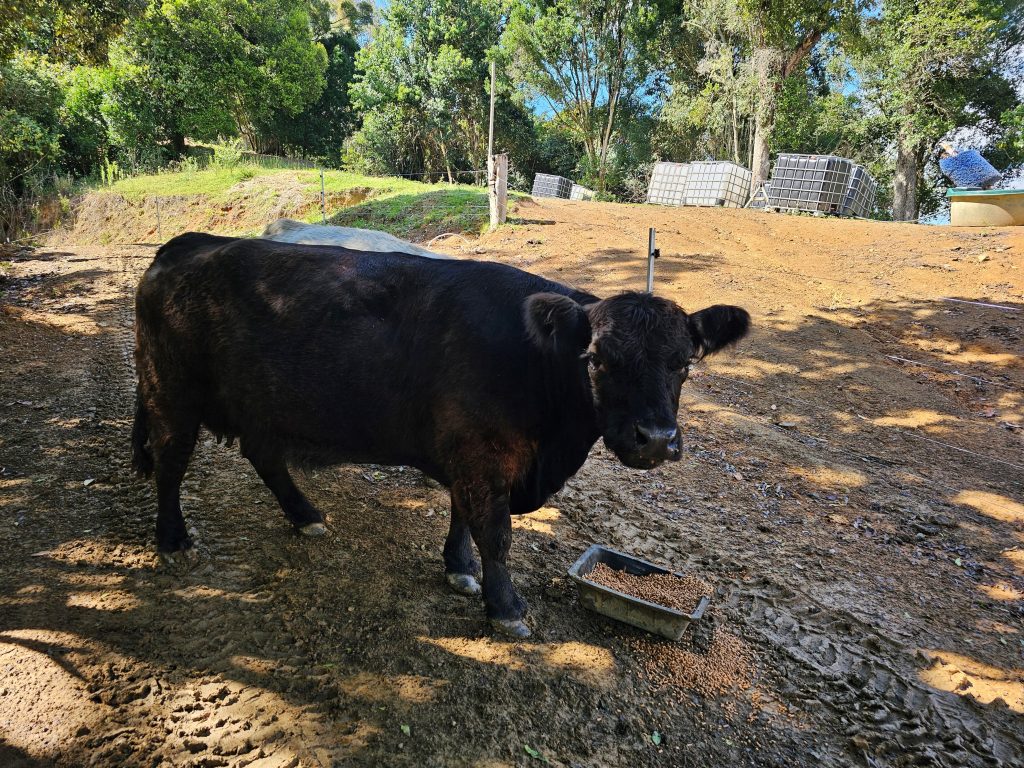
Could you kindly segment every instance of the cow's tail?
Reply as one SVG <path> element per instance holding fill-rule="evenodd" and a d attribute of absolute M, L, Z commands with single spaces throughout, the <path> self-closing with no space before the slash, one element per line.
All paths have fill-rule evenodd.
<path fill-rule="evenodd" d="M 140 477 L 148 477 L 152 474 L 154 467 L 153 457 L 148 445 L 149 437 L 148 415 L 142 399 L 140 388 L 137 385 L 136 394 L 136 408 L 132 436 L 132 466 Z"/>

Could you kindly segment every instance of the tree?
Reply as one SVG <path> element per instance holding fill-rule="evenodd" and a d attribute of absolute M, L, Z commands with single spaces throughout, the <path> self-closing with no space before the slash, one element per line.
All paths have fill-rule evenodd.
<path fill-rule="evenodd" d="M 887 0 L 880 15 L 864 18 L 864 44 L 857 49 L 855 58 L 865 100 L 883 119 L 896 158 L 893 185 L 893 217 L 898 220 L 917 220 L 919 208 L 919 180 L 932 145 L 954 128 L 967 125 L 990 129 L 997 124 L 1001 114 L 1015 103 L 1013 90 L 1000 71 L 999 60 L 1014 37 L 1007 32 L 1008 7 L 1000 0 Z"/>
<path fill-rule="evenodd" d="M 997 163 L 999 167 L 1004 167 L 1008 168 L 1024 164 L 1024 105 L 1019 104 L 1001 114 L 999 129 L 999 136 L 995 143 L 992 162 Z"/>
<path fill-rule="evenodd" d="M 327 54 L 323 44 L 313 41 L 308 0 L 167 0 L 150 5 L 142 16 L 132 21 L 110 54 L 115 69 L 114 104 L 110 110 L 118 134 L 141 133 L 138 108 L 157 141 L 169 140 L 175 151 L 182 151 L 186 136 L 205 141 L 241 133 L 257 152 L 263 148 L 256 126 L 271 119 L 275 109 L 293 117 L 319 98 L 325 86 Z"/>
<path fill-rule="evenodd" d="M 867 0 L 739 0 L 739 5 L 747 20 L 752 48 L 752 64 L 757 91 L 752 159 L 752 191 L 767 179 L 770 165 L 769 145 L 775 124 L 778 99 L 786 79 L 798 72 L 811 52 L 826 34 L 833 33 L 848 37 L 854 33 L 860 12 L 867 6 Z"/>
<path fill-rule="evenodd" d="M 254 120 L 254 131 L 259 137 L 258 143 L 264 148 L 318 159 L 333 165 L 339 165 L 344 142 L 353 132 L 357 124 L 358 116 L 351 103 L 349 90 L 355 74 L 355 56 L 358 50 L 358 44 L 352 34 L 340 28 L 322 40 L 327 56 L 326 85 L 317 101 L 311 104 L 298 114 L 292 115 L 283 107 L 275 108 L 268 118 Z"/>
<path fill-rule="evenodd" d="M 649 0 L 525 0 L 514 7 L 502 45 L 514 77 L 537 104 L 574 136 L 584 148 L 587 164 L 596 174 L 596 187 L 604 192 L 610 152 L 621 102 L 637 102 L 645 89 L 653 90 L 657 46 L 670 22 L 659 5 Z"/>
<path fill-rule="evenodd" d="M 111 85 L 111 72 L 109 68 L 86 66 L 79 66 L 65 73 L 62 78 L 63 102 L 59 111 L 62 166 L 76 177 L 87 176 L 99 165 L 109 158 L 111 145 L 110 126 L 102 109 Z"/>
<path fill-rule="evenodd" d="M 357 55 L 356 64 L 359 72 L 351 89 L 352 102 L 363 115 L 363 122 L 348 148 L 348 163 L 365 171 L 431 175 L 443 173 L 452 182 L 459 165 L 482 169 L 486 163 L 488 52 L 498 41 L 505 21 L 502 0 L 396 0 L 389 5 L 370 42 Z"/>
<path fill-rule="evenodd" d="M 62 98 L 57 73 L 45 58 L 29 53 L 22 53 L 0 64 L 0 187 L 12 187 L 16 192 L 22 189 L 32 169 L 58 161 L 60 154 L 60 132 L 58 114 Z"/>
<path fill-rule="evenodd" d="M 4 0 L 0 4 L 0 61 L 10 58 L 18 48 L 46 54 L 53 58 L 74 63 L 101 63 L 106 58 L 108 42 L 118 35 L 127 19 L 142 12 L 147 0 Z"/>
<path fill-rule="evenodd" d="M 684 160 L 730 159 L 739 164 L 750 165 L 749 147 L 752 136 L 752 120 L 755 94 L 751 68 L 749 30 L 746 18 L 734 0 L 692 0 L 684 6 L 682 34 L 677 37 L 672 66 L 669 72 L 670 91 L 660 111 L 656 144 L 659 155 L 667 159 Z"/>

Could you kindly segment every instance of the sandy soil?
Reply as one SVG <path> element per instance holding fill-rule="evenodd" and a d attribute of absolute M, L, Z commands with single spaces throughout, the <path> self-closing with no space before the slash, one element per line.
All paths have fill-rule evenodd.
<path fill-rule="evenodd" d="M 625 469 L 598 444 L 586 466 L 547 507 L 517 521 L 512 560 L 518 586 L 530 602 L 534 638 L 518 644 L 491 637 L 478 604 L 445 592 L 439 564 L 448 508 L 446 495 L 399 468 L 348 467 L 299 475 L 299 483 L 327 513 L 331 534 L 318 542 L 297 539 L 246 461 L 203 435 L 184 487 L 186 514 L 197 534 L 202 562 L 187 574 L 165 568 L 153 554 L 154 492 L 128 471 L 127 451 L 132 397 L 130 294 L 153 248 L 64 246 L 17 254 L 0 281 L 0 760 L 2 766 L 555 766 L 965 766 L 1024 765 L 1024 233 L 826 220 L 749 212 L 539 201 L 519 205 L 520 223 L 474 241 L 444 240 L 457 256 L 500 260 L 605 294 L 643 286 L 647 226 L 658 228 L 657 291 L 693 310 L 718 301 L 741 304 L 753 313 L 757 331 L 734 352 L 706 361 L 683 388 L 684 460 L 646 473 Z M 604 543 L 694 574 L 714 585 L 715 595 L 704 625 L 677 645 L 660 643 L 581 609 L 565 570 L 591 541 Z M 1000 303 L 1002 310 L 947 299 Z"/>

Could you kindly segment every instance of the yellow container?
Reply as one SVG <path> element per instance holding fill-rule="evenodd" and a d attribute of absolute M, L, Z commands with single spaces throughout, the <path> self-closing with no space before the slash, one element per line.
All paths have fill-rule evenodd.
<path fill-rule="evenodd" d="M 951 201 L 951 225 L 968 227 L 983 226 L 1024 226 L 1024 189 L 1006 189 L 986 190 L 951 188 L 946 192 Z"/>

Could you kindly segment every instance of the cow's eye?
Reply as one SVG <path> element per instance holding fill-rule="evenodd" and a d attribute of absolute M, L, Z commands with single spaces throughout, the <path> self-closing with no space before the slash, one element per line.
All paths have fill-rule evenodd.
<path fill-rule="evenodd" d="M 585 356 L 587 360 L 590 370 L 597 371 L 603 368 L 604 364 L 601 358 L 595 353 L 587 353 Z"/>

